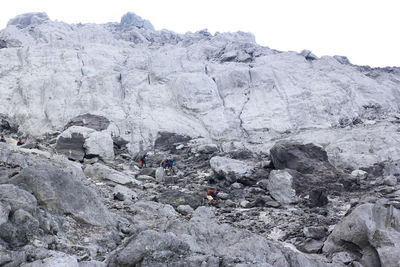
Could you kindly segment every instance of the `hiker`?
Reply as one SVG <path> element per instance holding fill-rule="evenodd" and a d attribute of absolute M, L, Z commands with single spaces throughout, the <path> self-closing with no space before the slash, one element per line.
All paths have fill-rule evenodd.
<path fill-rule="evenodd" d="M 17 146 L 20 146 L 25 144 L 25 142 L 21 139 L 23 138 L 19 138 L 17 144 Z"/>
<path fill-rule="evenodd" d="M 209 202 L 207 203 L 212 204 L 218 199 L 218 195 L 219 191 L 218 189 L 214 190 L 211 189 L 207 191 L 207 198 Z"/>
<path fill-rule="evenodd" d="M 161 167 L 164 169 L 164 172 L 167 166 L 167 160 L 168 160 L 165 156 L 164 159 L 161 161 L 160 166 Z"/>
<path fill-rule="evenodd" d="M 6 140 L 3 135 L 1 135 L 0 142 L 6 143 Z"/>
<path fill-rule="evenodd" d="M 147 167 L 146 163 L 146 159 L 147 155 L 145 152 L 142 157 L 140 159 L 140 166 L 141 168 L 146 167 Z"/>

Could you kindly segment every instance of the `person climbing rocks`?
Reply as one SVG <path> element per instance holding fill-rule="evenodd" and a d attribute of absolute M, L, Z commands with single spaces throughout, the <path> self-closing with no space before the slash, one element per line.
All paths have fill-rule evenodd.
<path fill-rule="evenodd" d="M 146 159 L 147 155 L 145 152 L 142 157 L 140 159 L 140 166 L 141 168 L 146 167 L 147 167 L 146 163 Z"/>
<path fill-rule="evenodd" d="M 23 138 L 18 138 L 17 146 L 20 146 L 25 144 L 25 142 L 21 139 Z"/>
<path fill-rule="evenodd" d="M 217 196 L 219 192 L 219 190 L 218 189 L 214 190 L 211 189 L 207 191 L 207 196 L 208 202 L 209 204 L 213 204 L 217 199 L 218 201 L 218 196 Z"/>
<path fill-rule="evenodd" d="M 6 143 L 6 140 L 3 135 L 1 135 L 0 140 L 0 142 Z"/>
<path fill-rule="evenodd" d="M 167 166 L 167 160 L 169 160 L 165 157 L 164 157 L 160 164 L 160 168 L 161 166 L 164 170 L 164 172 Z"/>

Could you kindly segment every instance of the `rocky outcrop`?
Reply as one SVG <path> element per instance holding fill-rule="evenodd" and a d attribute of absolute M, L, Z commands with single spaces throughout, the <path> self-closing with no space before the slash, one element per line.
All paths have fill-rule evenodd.
<path fill-rule="evenodd" d="M 19 15 L 14 18 L 10 20 L 9 19 L 8 25 L 14 25 L 20 28 L 24 28 L 31 25 L 38 25 L 50 20 L 47 14 L 42 12 L 37 12 L 35 13 L 28 13 Z"/>
<path fill-rule="evenodd" d="M 284 170 L 273 170 L 269 176 L 267 187 L 272 197 L 276 200 L 282 204 L 287 204 L 294 203 L 299 200 L 297 196 L 296 197 L 296 192 L 293 185 L 293 177 L 289 173 Z"/>
<path fill-rule="evenodd" d="M 210 163 L 211 168 L 216 174 L 230 183 L 234 183 L 238 180 L 246 180 L 246 177 L 249 177 L 254 169 L 254 167 L 244 162 L 237 160 L 225 157 L 216 156 L 216 157 L 211 158 Z"/>
<path fill-rule="evenodd" d="M 87 113 L 88 114 L 83 114 L 75 117 L 73 118 L 66 124 L 65 129 L 67 129 L 72 126 L 79 126 L 88 128 L 93 129 L 97 131 L 101 131 L 106 130 L 110 123 L 110 122 L 106 117 Z"/>
<path fill-rule="evenodd" d="M 400 260 L 399 253 L 392 253 L 400 248 L 400 230 L 398 222 L 400 221 L 400 211 L 389 204 L 384 199 L 374 204 L 363 204 L 357 207 L 336 226 L 331 234 L 328 238 L 323 248 L 324 252 L 334 255 L 340 252 L 347 252 L 354 257 L 353 261 L 357 261 L 366 267 L 379 266 L 386 267 L 399 265 Z"/>

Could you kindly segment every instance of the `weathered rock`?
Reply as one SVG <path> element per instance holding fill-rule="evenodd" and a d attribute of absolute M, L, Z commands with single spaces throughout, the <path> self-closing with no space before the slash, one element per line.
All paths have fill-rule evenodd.
<path fill-rule="evenodd" d="M 114 157 L 114 148 L 113 141 L 109 132 L 105 131 L 101 131 L 103 132 L 95 132 L 91 133 L 85 141 L 84 146 L 85 150 L 85 154 L 90 157 L 95 156 L 99 156 L 101 159 L 106 160 L 112 160 Z"/>
<path fill-rule="evenodd" d="M 117 184 L 114 188 L 113 193 L 114 198 L 117 197 L 117 199 L 122 201 L 126 199 L 132 200 L 136 200 L 138 198 L 138 194 L 130 189 L 124 186 L 118 185 Z"/>
<path fill-rule="evenodd" d="M 189 193 L 181 192 L 177 190 L 173 190 L 169 189 L 161 193 L 158 197 L 158 201 L 161 203 L 168 204 L 176 208 L 181 205 L 188 205 L 193 208 L 196 208 L 202 205 L 202 201 L 205 199 L 204 195 L 199 192 L 197 193 Z"/>
<path fill-rule="evenodd" d="M 214 144 L 202 144 L 204 145 L 200 145 L 197 149 L 198 154 L 199 153 L 210 154 L 218 151 L 218 146 Z"/>
<path fill-rule="evenodd" d="M 250 176 L 253 170 L 253 167 L 246 163 L 241 161 L 225 157 L 216 156 L 216 157 L 211 158 L 210 163 L 212 170 L 218 175 L 226 179 L 228 182 L 233 183 L 240 179 L 244 179 Z"/>
<path fill-rule="evenodd" d="M 164 169 L 162 167 L 158 167 L 160 168 L 157 168 L 155 174 L 155 178 L 157 182 L 162 183 L 165 181 L 166 177 L 166 175 Z"/>
<path fill-rule="evenodd" d="M 366 178 L 367 178 L 368 174 L 366 171 L 360 170 L 355 170 L 351 172 L 351 175 L 362 180 Z"/>
<path fill-rule="evenodd" d="M 4 184 L 0 186 L 0 201 L 6 204 L 8 204 L 13 212 L 19 209 L 22 209 L 31 213 L 35 212 L 37 205 L 37 201 L 34 195 L 12 184 Z"/>
<path fill-rule="evenodd" d="M 290 175 L 287 171 L 283 170 L 273 170 L 270 174 L 267 187 L 272 197 L 276 200 L 282 204 L 287 204 L 294 203 L 298 201 L 298 197 L 296 196 L 296 192 L 294 188 L 293 179 L 292 175 Z"/>
<path fill-rule="evenodd" d="M 92 178 L 109 180 L 110 181 L 123 185 L 132 184 L 140 184 L 140 182 L 135 179 L 134 178 L 124 174 L 109 167 L 99 163 L 94 163 L 96 164 L 86 166 L 84 170 L 85 175 Z"/>
<path fill-rule="evenodd" d="M 139 16 L 134 13 L 130 12 L 129 12 L 124 15 L 123 15 L 121 19 L 121 23 L 120 23 L 122 27 L 133 27 L 142 28 L 148 30 L 154 30 L 154 28 L 150 21 L 143 19 Z"/>
<path fill-rule="evenodd" d="M 308 174 L 313 173 L 314 169 L 318 167 L 321 163 L 321 162 L 329 164 L 327 154 L 323 149 L 319 147 L 312 144 L 286 143 L 277 143 L 270 151 L 271 157 L 273 164 L 276 169 L 284 169 L 286 168 L 298 171 L 298 172 Z"/>
<path fill-rule="evenodd" d="M 58 137 L 56 147 L 57 152 L 66 155 L 70 159 L 79 161 L 83 159 L 85 155 L 85 151 L 84 144 L 86 139 L 90 133 L 94 132 L 93 129 L 77 126 L 72 126 L 66 130 Z"/>
<path fill-rule="evenodd" d="M 77 178 L 56 167 L 50 165 L 43 164 L 25 168 L 16 176 L 11 179 L 10 183 L 17 185 L 33 194 L 36 198 L 39 204 L 51 212 L 66 214 L 71 214 L 74 218 L 91 224 L 104 226 L 114 224 L 114 220 L 94 191 L 88 187 L 84 186 Z M 24 205 L 20 208 L 24 209 Z"/>
<path fill-rule="evenodd" d="M 4 204 L 6 203 L 0 202 L 0 226 L 8 221 L 9 217 L 9 212 L 10 214 L 11 209 L 10 205 L 8 205 Z M 0 190 L 1 192 L 1 188 Z M 3 201 L 2 199 L 1 201 Z"/>
<path fill-rule="evenodd" d="M 320 240 L 308 239 L 310 240 L 305 241 L 301 246 L 301 250 L 304 252 L 309 253 L 317 253 L 321 251 L 324 244 L 324 242 Z"/>
<path fill-rule="evenodd" d="M 400 222 L 400 211 L 392 206 L 385 206 L 384 201 L 379 201 L 375 204 L 363 204 L 355 208 L 352 212 L 336 225 L 333 231 L 324 244 L 323 251 L 327 253 L 344 252 L 349 252 L 358 256 L 357 260 L 365 266 L 384 266 L 396 266 L 400 261 L 400 256 L 397 252 L 400 245 L 400 230 L 396 222 Z"/>
<path fill-rule="evenodd" d="M 38 260 L 30 263 L 26 263 L 20 266 L 23 267 L 53 267 L 57 266 L 62 267 L 80 267 L 80 265 L 75 257 L 68 255 L 64 254 L 66 255 L 59 256 L 55 256 L 47 258 L 42 260 Z"/>
<path fill-rule="evenodd" d="M 300 55 L 304 56 L 306 59 L 307 60 L 311 60 L 309 61 L 316 60 L 319 58 L 317 56 L 313 54 L 310 50 L 304 50 L 300 52 Z"/>
<path fill-rule="evenodd" d="M 101 131 L 106 130 L 110 123 L 110 122 L 106 117 L 97 115 L 90 114 L 86 113 L 88 114 L 83 114 L 75 117 L 70 120 L 63 129 L 67 129 L 72 126 L 79 126 L 94 129 L 92 130 Z"/>
<path fill-rule="evenodd" d="M 397 177 L 393 176 L 389 176 L 387 177 L 383 180 L 383 182 L 384 184 L 390 186 L 395 186 L 397 183 Z"/>

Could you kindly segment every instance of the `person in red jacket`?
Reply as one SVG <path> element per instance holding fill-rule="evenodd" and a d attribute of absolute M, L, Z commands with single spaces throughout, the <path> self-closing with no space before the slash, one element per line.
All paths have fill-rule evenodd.
<path fill-rule="evenodd" d="M 209 202 L 209 204 L 213 204 L 218 198 L 218 196 L 217 196 L 219 192 L 219 190 L 218 189 L 214 190 L 211 189 L 207 191 L 207 198 Z"/>

